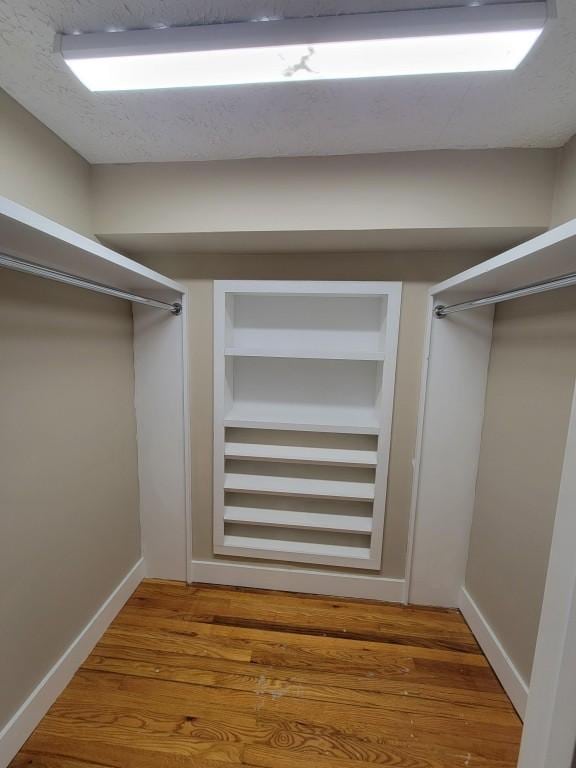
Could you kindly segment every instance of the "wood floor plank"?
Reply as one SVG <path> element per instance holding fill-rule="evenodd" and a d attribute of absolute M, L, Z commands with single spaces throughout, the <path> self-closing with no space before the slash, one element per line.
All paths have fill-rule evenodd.
<path fill-rule="evenodd" d="M 300 768 L 361 768 L 372 764 L 400 768 L 514 768 L 517 757 L 522 725 L 459 612 L 342 599 L 146 580 L 138 588 L 11 765 L 11 768 Z"/>
<path fill-rule="evenodd" d="M 379 667 L 386 659 L 407 657 L 443 660 L 455 663 L 460 662 L 466 665 L 490 667 L 480 651 L 461 653 L 433 647 L 428 648 L 406 644 L 400 645 L 384 642 L 358 641 L 348 637 L 330 638 L 328 642 L 325 635 L 269 631 L 261 628 L 231 627 L 195 621 L 193 615 L 189 618 L 182 614 L 177 617 L 166 615 L 159 609 L 135 609 L 127 606 L 115 621 L 114 627 L 136 627 L 140 629 L 159 629 L 193 636 L 234 639 L 239 642 L 248 641 L 252 648 L 254 643 L 270 643 L 277 647 L 295 646 L 313 655 L 312 663 L 316 662 L 320 656 L 327 656 L 330 660 L 334 653 L 354 654 L 356 658 L 360 651 L 363 658 L 372 657 Z"/>
<path fill-rule="evenodd" d="M 302 706 L 294 691 L 288 692 L 282 708 L 275 706 L 276 698 L 281 691 L 262 681 L 260 691 L 256 691 L 252 701 L 245 696 L 244 709 L 253 711 L 251 717 L 230 707 L 223 713 L 222 709 L 228 698 L 226 690 L 220 690 L 220 704 L 214 695 L 207 701 L 198 687 L 189 686 L 187 691 L 173 689 L 173 694 L 154 698 L 154 713 L 167 717 L 165 728 L 179 733 L 183 728 L 191 738 L 201 732 L 206 740 L 210 733 L 213 740 L 240 738 L 247 743 L 267 743 L 279 739 L 281 733 L 327 733 L 331 738 L 359 740 L 379 744 L 384 740 L 405 746 L 410 744 L 413 739 L 425 741 L 428 745 L 461 751 L 467 749 L 485 757 L 498 758 L 512 754 L 516 731 L 516 727 L 473 722 L 467 719 L 429 713 L 423 714 L 404 711 L 380 711 L 378 718 L 363 718 L 357 710 L 342 713 L 342 707 L 325 709 L 318 715 L 318 705 Z M 100 711 L 102 716 L 108 716 L 108 708 L 94 706 L 94 697 L 89 689 L 82 691 L 76 689 L 54 707 L 50 715 L 55 718 L 77 718 L 80 724 L 88 715 L 92 722 Z M 121 689 L 109 690 L 105 697 L 108 707 L 126 722 L 141 701 L 149 701 L 154 694 L 154 686 L 150 683 L 148 696 Z M 139 715 L 148 715 L 145 705 L 139 705 Z M 269 697 L 267 702 L 258 701 L 258 697 Z"/>
<path fill-rule="evenodd" d="M 247 691 L 261 690 L 263 679 L 271 690 L 283 690 L 282 683 L 294 683 L 300 699 L 315 701 L 329 701 L 340 704 L 413 712 L 434 713 L 440 710 L 450 716 L 475 721 L 516 726 L 518 718 L 504 694 L 488 694 L 420 685 L 391 685 L 389 680 L 339 675 L 331 673 L 275 667 L 259 667 L 255 669 L 252 665 L 207 658 L 196 658 L 191 666 L 189 658 L 163 654 L 160 661 L 154 652 L 141 649 L 117 648 L 106 648 L 104 655 L 93 654 L 85 663 L 84 670 L 120 674 L 125 676 L 228 688 Z"/>
<path fill-rule="evenodd" d="M 250 601 L 219 598 L 202 597 L 200 593 L 196 593 L 196 600 L 188 603 L 182 598 L 136 595 L 128 604 L 146 609 L 160 607 L 173 611 L 176 615 L 184 609 L 207 621 L 224 625 L 266 628 L 276 631 L 307 632 L 311 634 L 323 633 L 327 636 L 344 637 L 348 635 L 353 639 L 372 639 L 387 638 L 387 642 L 403 642 L 408 636 L 416 645 L 426 640 L 430 642 L 442 638 L 461 644 L 465 649 L 478 650 L 477 644 L 467 627 L 450 615 L 449 622 L 436 612 L 429 614 L 417 612 L 403 614 L 397 607 L 391 616 L 372 607 L 362 610 L 355 606 L 353 611 L 342 610 L 335 604 L 324 604 L 317 601 L 306 607 L 302 605 L 303 599 L 294 605 L 270 601 L 270 605 L 257 604 L 254 599 Z"/>
<path fill-rule="evenodd" d="M 216 679 L 204 679 L 203 684 L 194 681 L 192 670 L 183 671 L 182 679 L 161 679 L 157 676 L 146 678 L 142 665 L 138 665 L 135 676 L 100 671 L 94 674 L 91 670 L 82 670 L 72 683 L 70 689 L 79 699 L 84 695 L 75 691 L 86 691 L 91 701 L 96 696 L 110 697 L 110 692 L 120 688 L 124 692 L 146 700 L 152 696 L 156 701 L 179 700 L 188 706 L 218 708 L 224 704 L 230 712 L 267 712 L 297 719 L 305 713 L 309 719 L 322 723 L 328 720 L 348 718 L 382 726 L 390 712 L 409 716 L 437 714 L 443 718 L 442 726 L 446 728 L 451 717 L 459 728 L 464 724 L 487 723 L 491 734 L 495 735 L 497 726 L 517 729 L 517 716 L 497 713 L 492 717 L 490 707 L 448 705 L 441 701 L 428 701 L 417 696 L 384 696 L 318 686 L 310 687 L 303 685 L 290 688 L 277 679 L 262 676 L 243 684 L 244 678 L 234 687 L 235 680 L 230 677 L 219 686 Z M 153 667 L 148 673 L 154 675 Z"/>
<path fill-rule="evenodd" d="M 254 718 L 239 717 L 215 709 L 207 716 L 202 714 L 202 704 L 197 705 L 200 709 L 188 706 L 182 701 L 166 699 L 156 702 L 152 713 L 145 704 L 120 691 L 110 697 L 106 706 L 74 697 L 60 701 L 52 710 L 50 725 L 39 730 L 59 735 L 73 725 L 89 739 L 95 732 L 113 743 L 125 743 L 126 738 L 141 742 L 144 738 L 161 750 L 165 747 L 162 737 L 172 737 L 175 751 L 182 749 L 181 739 L 185 737 L 188 754 L 202 753 L 210 746 L 216 755 L 218 743 L 233 744 L 289 745 L 294 751 L 308 753 L 318 750 L 341 757 L 357 754 L 373 755 L 370 762 L 381 763 L 390 752 L 421 755 L 421 742 L 425 741 L 427 752 L 445 755 L 460 755 L 464 749 L 469 749 L 477 759 L 512 760 L 515 751 L 508 741 L 487 740 L 488 733 L 468 733 L 464 747 L 462 733 L 448 732 L 445 723 L 431 723 L 432 732 L 443 738 L 435 740 L 415 721 L 405 723 L 403 729 L 398 721 L 391 723 L 382 722 L 382 728 L 359 732 L 347 723 L 312 723 L 304 718 L 290 720 L 260 714 Z M 138 715 L 133 714 L 138 706 Z"/>
<path fill-rule="evenodd" d="M 18 757 L 25 756 L 26 762 L 12 763 L 11 768 L 91 768 L 95 766 L 107 768 L 255 768 L 251 764 L 192 757 L 173 753 L 157 752 L 115 744 L 110 744 L 101 740 L 78 740 L 70 737 L 62 738 L 35 734 Z"/>

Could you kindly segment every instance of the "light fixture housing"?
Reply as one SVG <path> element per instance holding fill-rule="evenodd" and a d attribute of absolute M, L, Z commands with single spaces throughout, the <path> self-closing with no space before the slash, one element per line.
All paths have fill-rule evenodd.
<path fill-rule="evenodd" d="M 59 36 L 59 48 L 67 64 L 84 85 L 93 91 L 119 91 L 320 80 L 514 70 L 528 53 L 543 30 L 547 17 L 546 2 L 513 3 L 411 11 L 389 12 L 209 25 L 173 28 L 66 35 Z"/>

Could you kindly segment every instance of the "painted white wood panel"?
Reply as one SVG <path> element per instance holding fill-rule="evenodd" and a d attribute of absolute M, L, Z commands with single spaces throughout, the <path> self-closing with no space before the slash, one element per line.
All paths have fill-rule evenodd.
<path fill-rule="evenodd" d="M 225 473 L 224 487 L 226 491 L 240 492 L 260 494 L 283 495 L 298 497 L 305 496 L 335 499 L 347 499 L 361 501 L 372 501 L 374 497 L 374 485 L 370 483 L 328 480 L 290 477 L 277 477 L 266 475 L 257 475 Z"/>
<path fill-rule="evenodd" d="M 316 594 L 397 602 L 401 601 L 404 588 L 404 580 L 354 573 L 340 573 L 333 571 L 325 572 L 293 566 L 257 565 L 226 561 L 201 561 L 197 560 L 190 563 L 191 580 L 195 582 L 228 585 L 232 584 L 245 587 L 280 590 Z"/>
<path fill-rule="evenodd" d="M 264 526 L 277 526 L 283 528 L 321 530 L 337 532 L 370 534 L 372 530 L 372 518 L 352 515 L 317 513 L 288 510 L 226 506 L 224 517 L 226 522 L 234 522 Z"/>
<path fill-rule="evenodd" d="M 224 355 L 230 357 L 252 357 L 277 358 L 310 359 L 376 361 L 384 360 L 384 351 L 365 351 L 353 349 L 348 350 L 344 349 L 332 350 L 326 349 L 310 350 L 293 348 L 281 349 L 276 347 L 260 348 L 238 347 L 229 347 L 225 349 Z"/>
<path fill-rule="evenodd" d="M 137 427 L 140 512 L 143 551 L 149 576 L 156 578 L 177 579 L 185 580 L 188 544 L 187 525 L 189 496 L 188 487 L 188 468 L 185 457 L 187 452 L 186 381 L 187 373 L 183 354 L 185 313 L 179 317 L 141 305 L 134 305 L 134 329 L 135 399 Z"/>
<path fill-rule="evenodd" d="M 259 553 L 261 557 L 265 556 L 282 560 L 282 555 L 301 555 L 303 560 L 320 557 L 329 557 L 339 561 L 342 566 L 354 564 L 358 567 L 367 567 L 365 563 L 359 566 L 356 560 L 368 561 L 370 554 L 369 547 L 364 548 L 341 545 L 326 544 L 315 542 L 306 543 L 273 539 L 263 539 L 240 536 L 225 535 L 224 544 L 228 554 L 242 554 L 252 556 Z M 264 556 L 262 552 L 268 553 Z"/>
<path fill-rule="evenodd" d="M 431 319 L 430 345 L 427 353 L 426 392 L 422 407 L 419 459 L 414 482 L 414 534 L 409 595 L 410 603 L 456 607 L 464 580 L 470 529 L 473 512 L 487 376 L 492 334 L 493 306 L 441 319 Z"/>
<path fill-rule="evenodd" d="M 520 717 L 524 719 L 528 694 L 528 687 L 505 650 L 492 628 L 464 586 L 460 592 L 459 607 L 465 619 L 518 713 Z"/>
<path fill-rule="evenodd" d="M 375 467 L 377 463 L 377 452 L 367 450 L 332 448 L 323 448 L 303 446 L 267 444 L 239 443 L 225 442 L 225 457 L 240 460 L 249 460 L 258 459 L 262 461 L 294 463 L 310 463 L 318 465 Z"/>
<path fill-rule="evenodd" d="M 185 293 L 185 288 L 176 282 L 104 246 L 0 195 L 0 232 L 3 252 L 20 258 L 119 288 L 136 292 L 141 291 L 146 294 L 166 301 L 179 300 L 179 294 Z"/>
<path fill-rule="evenodd" d="M 359 409 L 345 408 L 335 409 L 311 407 L 305 410 L 299 406 L 295 407 L 288 404 L 271 408 L 265 405 L 236 403 L 223 420 L 223 426 L 230 427 L 278 430 L 377 435 L 380 429 L 373 409 Z"/>
<path fill-rule="evenodd" d="M 534 282 L 539 282 L 574 271 L 574 253 L 576 246 L 576 219 L 565 223 L 477 265 L 430 288 L 430 295 L 444 294 L 443 298 L 450 303 L 471 298 L 477 298 L 483 295 L 510 290 Z"/>

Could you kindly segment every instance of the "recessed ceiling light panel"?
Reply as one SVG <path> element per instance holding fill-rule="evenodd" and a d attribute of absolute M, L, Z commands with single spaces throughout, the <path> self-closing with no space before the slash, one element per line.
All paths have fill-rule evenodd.
<path fill-rule="evenodd" d="M 66 62 L 75 75 L 92 91 L 117 91 L 321 80 L 513 70 L 520 64 L 542 32 L 546 19 L 546 5 L 543 1 L 500 5 L 404 12 L 373 13 L 334 17 L 226 24 L 192 27 L 61 36 L 60 48 Z"/>

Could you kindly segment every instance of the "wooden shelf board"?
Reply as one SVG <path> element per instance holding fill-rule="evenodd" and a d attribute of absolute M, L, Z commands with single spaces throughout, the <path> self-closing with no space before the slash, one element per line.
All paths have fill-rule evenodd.
<path fill-rule="evenodd" d="M 360 425 L 356 426 L 350 425 L 331 423 L 317 423 L 282 421 L 273 421 L 262 419 L 236 418 L 226 418 L 224 421 L 224 427 L 247 428 L 260 429 L 305 431 L 350 434 L 366 434 L 373 435 L 378 434 L 379 430 L 378 425 Z"/>
<path fill-rule="evenodd" d="M 295 349 L 263 348 L 247 348 L 229 347 L 225 349 L 225 356 L 232 357 L 286 358 L 301 359 L 351 360 L 366 361 L 380 361 L 384 360 L 384 351 L 333 350 L 317 350 Z"/>
<path fill-rule="evenodd" d="M 352 450 L 329 448 L 321 448 L 300 446 L 244 443 L 226 442 L 225 447 L 225 457 L 237 460 L 255 460 L 271 462 L 308 463 L 320 465 L 376 467 L 377 461 L 377 452 L 366 450 Z"/>
<path fill-rule="evenodd" d="M 430 296 L 442 295 L 442 302 L 462 301 L 476 298 L 494 293 L 508 291 L 530 283 L 544 281 L 574 271 L 574 249 L 576 245 L 576 218 L 566 223 L 549 230 L 498 255 L 431 287 L 429 291 Z"/>
<path fill-rule="evenodd" d="M 234 403 L 224 418 L 224 427 L 230 427 L 320 432 L 358 434 L 378 434 L 380 429 L 375 410 L 368 408 L 334 408 L 310 407 L 299 408 L 282 403 L 264 408 L 240 401 Z"/>
<path fill-rule="evenodd" d="M 125 290 L 137 292 L 149 292 L 151 296 L 165 300 L 179 300 L 186 290 L 184 286 L 124 256 L 5 197 L 0 196 L 0 228 L 2 232 L 2 248 L 5 253 L 20 257 L 43 266 L 59 270 Z"/>
<path fill-rule="evenodd" d="M 370 483 L 303 478 L 281 477 L 261 475 L 226 473 L 224 485 L 225 491 L 232 492 L 294 496 L 303 497 L 318 497 L 330 499 L 347 499 L 361 501 L 374 501 L 375 485 Z"/>
<path fill-rule="evenodd" d="M 357 547 L 290 541 L 271 539 L 263 539 L 240 536 L 225 535 L 223 549 L 227 548 L 241 550 L 253 550 L 273 553 L 279 557 L 284 553 L 289 554 L 297 554 L 309 556 L 317 556 L 352 559 L 357 560 L 368 560 L 370 556 L 370 549 Z"/>
<path fill-rule="evenodd" d="M 298 511 L 227 506 L 224 513 L 224 522 L 245 524 L 255 526 L 278 527 L 294 529 L 323 530 L 323 531 L 364 534 L 370 534 L 372 530 L 372 519 L 368 517 L 302 512 Z"/>

